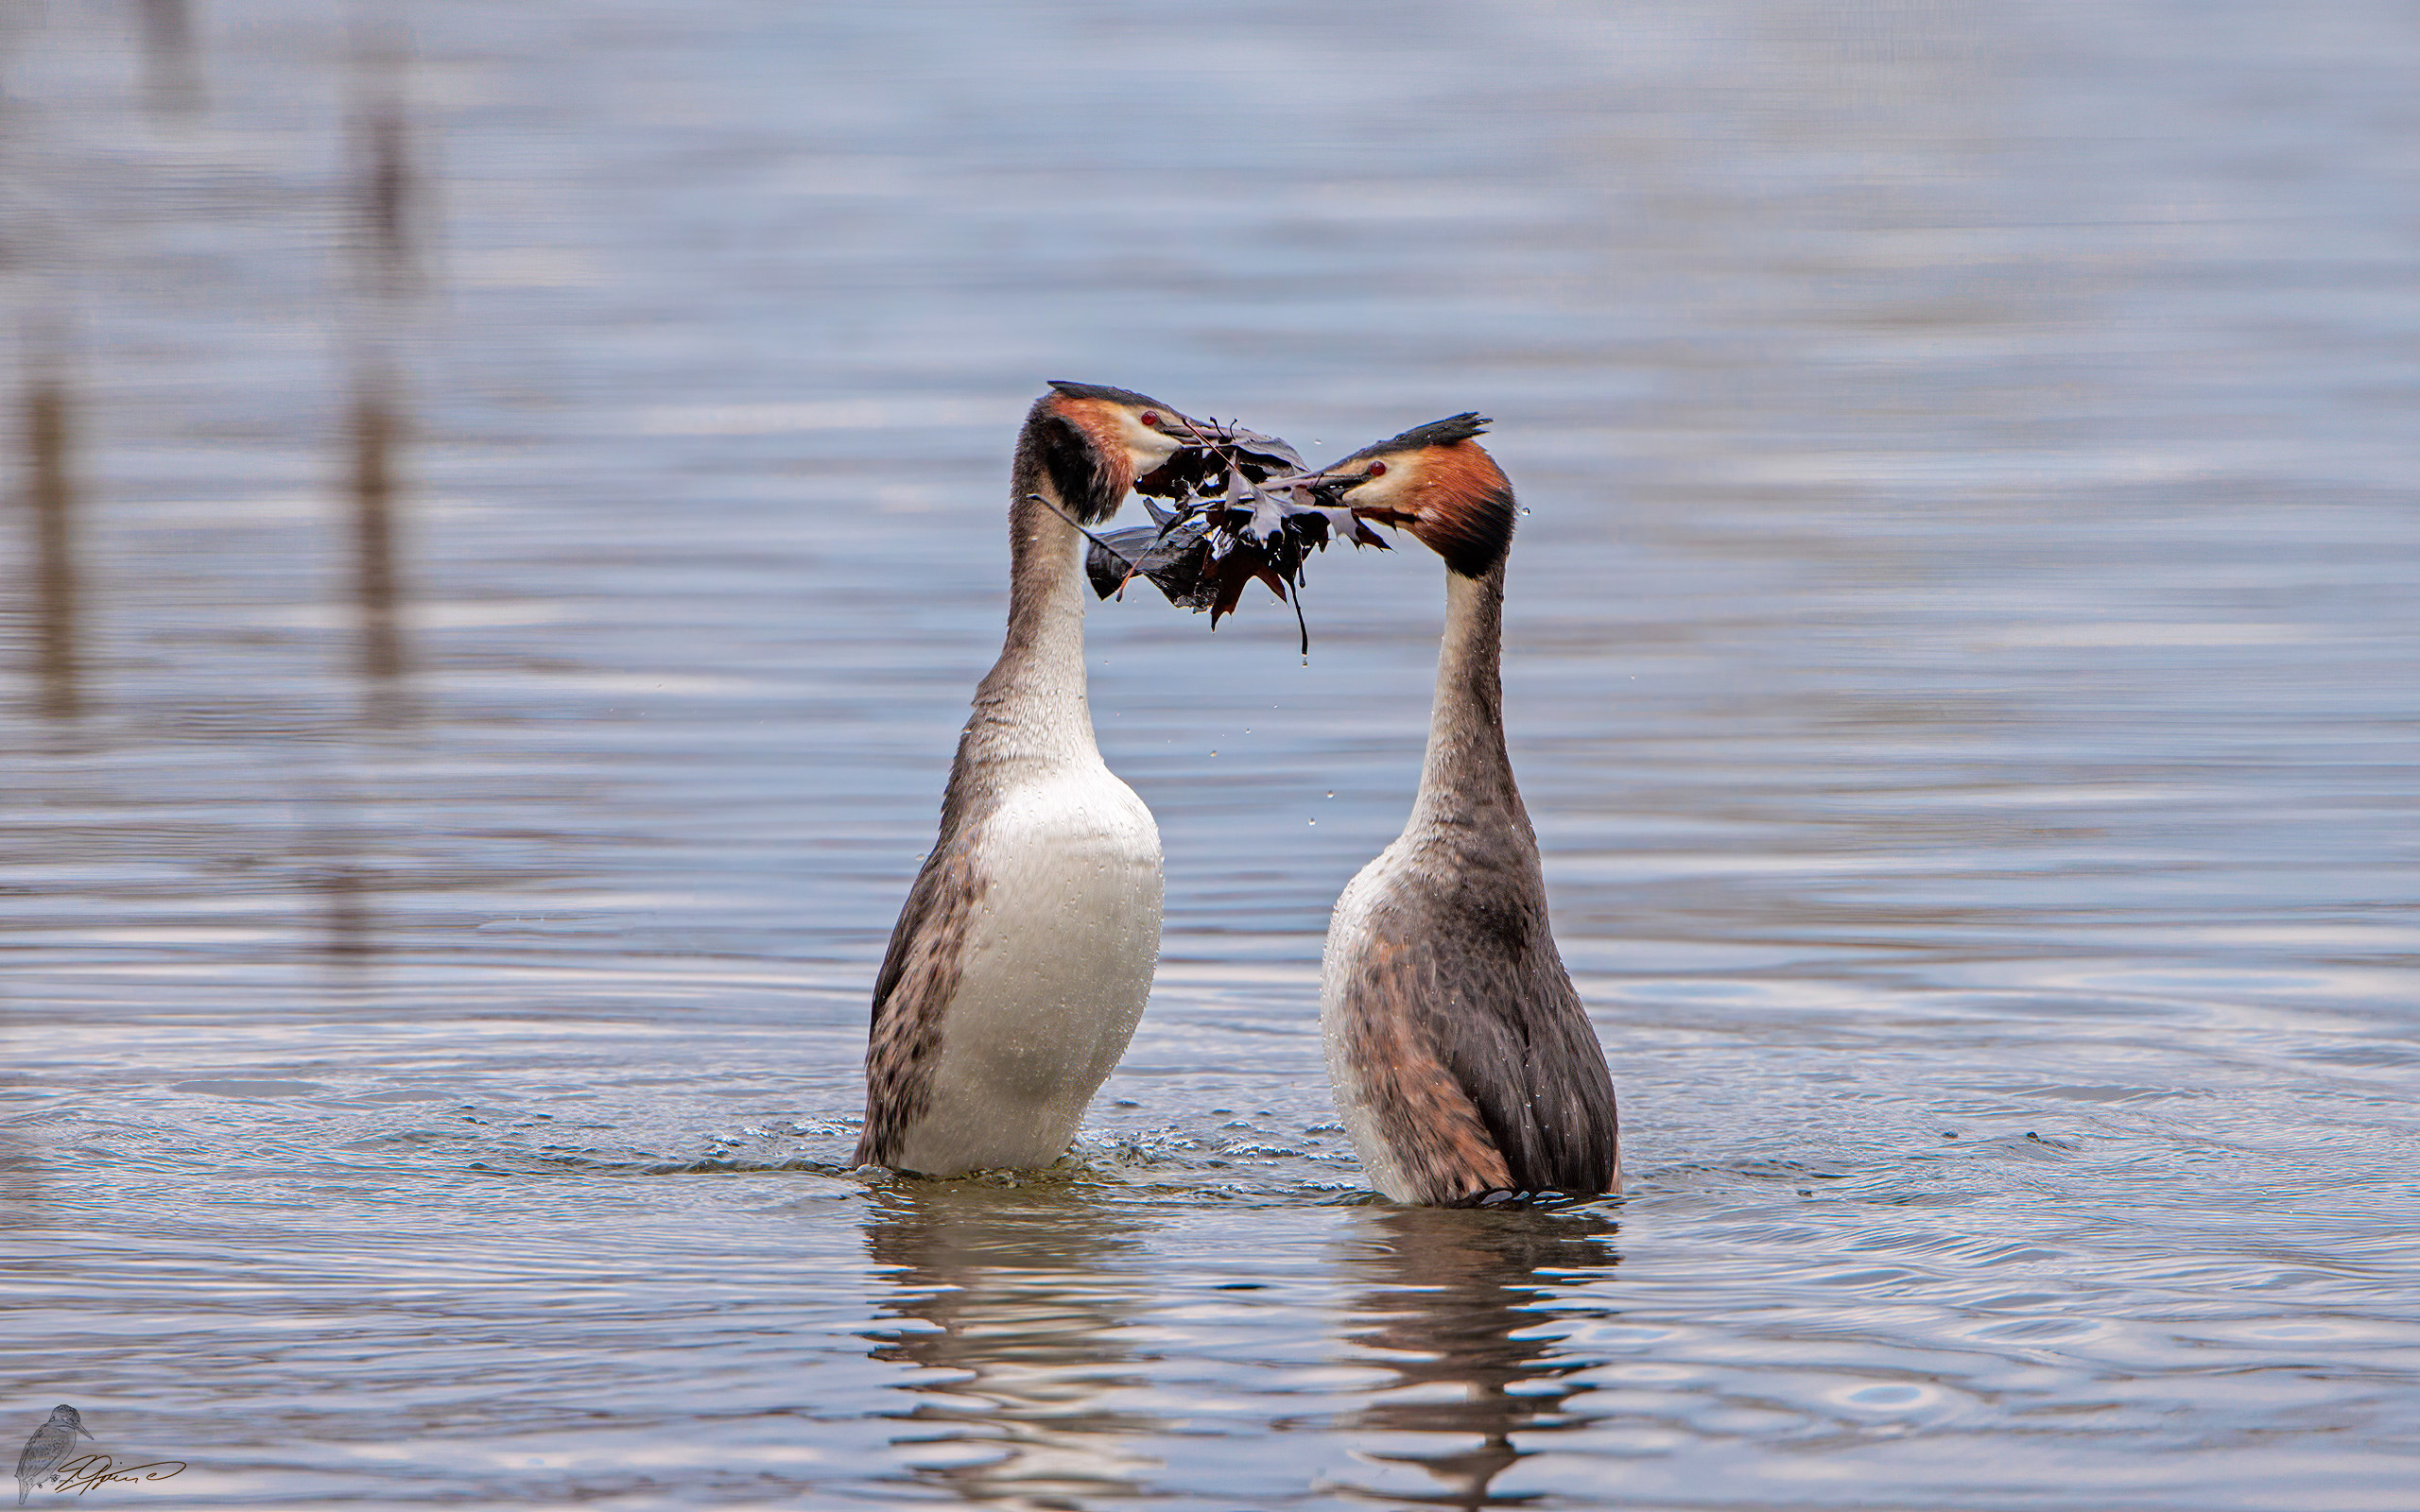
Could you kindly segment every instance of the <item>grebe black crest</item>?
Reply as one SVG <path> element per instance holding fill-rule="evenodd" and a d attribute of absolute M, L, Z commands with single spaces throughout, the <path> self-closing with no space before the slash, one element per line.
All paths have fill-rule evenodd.
<path fill-rule="evenodd" d="M 1500 631 L 1506 561 L 1517 511 L 1509 481 L 1477 439 L 1488 421 L 1467 413 L 1413 429 L 1323 470 L 1325 486 L 1359 518 L 1400 526 L 1439 554 L 1447 564 L 1448 607 L 1427 748 L 1418 797 L 1403 834 L 1353 880 L 1336 904 L 1322 969 L 1322 1031 L 1340 1111 L 1374 1185 L 1398 1202 L 1471 1205 L 1508 1191 L 1594 1194 L 1619 1190 L 1618 1133 L 1614 1091 L 1604 1054 L 1552 939 L 1535 837 L 1512 772 L 1501 723 Z"/>
<path fill-rule="evenodd" d="M 1011 463 L 1010 610 L 1002 655 L 978 688 L 946 784 L 939 835 L 907 898 L 875 982 L 867 1057 L 868 1103 L 856 1160 L 930 1176 L 1048 1165 L 1063 1154 L 1093 1094 L 1119 1060 L 1144 1007 L 1157 957 L 1162 906 L 1161 850 L 1150 810 L 1100 760 L 1088 712 L 1083 658 L 1083 525 L 1109 519 L 1133 484 L 1201 432 L 1189 418 L 1138 392 L 1057 382 L 1028 410 Z"/>

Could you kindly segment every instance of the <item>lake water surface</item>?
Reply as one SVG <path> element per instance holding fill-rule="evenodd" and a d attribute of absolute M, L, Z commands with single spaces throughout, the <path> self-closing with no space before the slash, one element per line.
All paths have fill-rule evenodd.
<path fill-rule="evenodd" d="M 186 1461 L 174 1480 L 95 1490 L 91 1506 L 1326 1508 L 2405 1510 L 2420 1503 L 2420 29 L 2399 3 L 1395 5 L 417 3 L 406 29 L 302 0 L 58 0 L 0 24 L 11 508 L 0 549 L 0 1004 L 9 1030 L 1 1452 L 70 1401 L 118 1461 Z M 1431 1212 L 1375 1203 L 1333 1118 L 1316 1034 L 1317 954 L 1334 895 L 1403 822 L 1424 738 L 1443 575 L 1419 549 L 1315 560 L 1305 664 L 1288 610 L 1258 595 L 1219 631 L 1138 592 L 1091 616 L 1092 698 L 1104 754 L 1157 811 L 1168 859 L 1167 945 L 1150 1013 L 1065 1171 L 1028 1179 L 870 1182 L 849 1176 L 868 988 L 1004 610 L 1006 458 L 1024 404 L 1052 377 L 1120 384 L 1291 438 L 1317 457 L 1464 407 L 1484 411 L 1525 505 L 1508 610 L 1507 720 L 1569 960 L 1616 1072 L 1630 1192 L 1568 1211 Z"/>

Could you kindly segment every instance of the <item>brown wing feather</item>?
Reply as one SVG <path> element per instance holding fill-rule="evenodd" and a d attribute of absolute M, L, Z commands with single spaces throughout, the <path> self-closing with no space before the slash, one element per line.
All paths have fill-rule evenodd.
<path fill-rule="evenodd" d="M 938 846 L 921 870 L 904 904 L 874 985 L 866 1067 L 868 1092 L 864 1125 L 856 1158 L 858 1164 L 890 1165 L 905 1135 L 929 1109 L 932 1072 L 939 1057 L 945 1010 L 958 989 L 966 937 L 980 902 L 980 884 L 971 863 L 971 847 L 963 842 Z"/>
<path fill-rule="evenodd" d="M 1379 1136 L 1422 1202 L 1450 1205 L 1512 1186 L 1510 1171 L 1482 1116 L 1453 1071 L 1439 1057 L 1421 1005 L 1428 990 L 1426 954 L 1392 939 L 1375 938 L 1359 957 L 1340 988 L 1347 1057 L 1357 1069 Z"/>
<path fill-rule="evenodd" d="M 1549 939 L 1545 962 L 1459 962 L 1451 995 L 1466 1006 L 1486 1005 L 1496 1010 L 1439 1015 L 1433 1030 L 1441 1042 L 1441 1058 L 1470 1094 L 1504 1155 L 1515 1190 L 1593 1195 L 1616 1189 L 1618 1182 L 1618 1132 L 1615 1094 L 1604 1053 Z"/>
<path fill-rule="evenodd" d="M 1366 1012 L 1394 1024 L 1389 1044 L 1369 1046 L 1404 1056 L 1412 1066 L 1435 1066 L 1481 1127 L 1503 1173 L 1495 1189 L 1594 1194 L 1615 1189 L 1618 1176 L 1618 1131 L 1613 1080 L 1600 1044 L 1555 949 L 1540 896 L 1466 852 L 1442 874 L 1453 880 L 1427 897 L 1401 897 L 1373 913 L 1367 960 L 1384 972 Z M 1422 1139 L 1412 1126 L 1434 1111 L 1407 1102 L 1391 1142 L 1400 1151 Z M 1469 1164 L 1458 1179 L 1461 1190 L 1427 1201 L 1466 1200 L 1482 1167 Z"/>

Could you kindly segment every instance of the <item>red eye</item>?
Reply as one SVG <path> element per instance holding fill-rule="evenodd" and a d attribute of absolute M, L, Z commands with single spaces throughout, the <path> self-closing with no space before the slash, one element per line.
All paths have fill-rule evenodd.
<path fill-rule="evenodd" d="M 1387 466 L 1383 461 L 1374 461 L 1368 467 L 1365 476 L 1375 477 L 1383 474 L 1388 471 Z"/>
<path fill-rule="evenodd" d="M 1160 423 L 1161 418 L 1156 411 L 1148 410 L 1139 415 L 1140 422 L 1147 426 L 1155 427 Z"/>

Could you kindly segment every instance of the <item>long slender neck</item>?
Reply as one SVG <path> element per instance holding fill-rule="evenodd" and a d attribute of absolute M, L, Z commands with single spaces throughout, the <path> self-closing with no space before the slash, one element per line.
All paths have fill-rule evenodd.
<path fill-rule="evenodd" d="M 1069 519 L 1046 469 L 1026 466 L 1022 455 L 1014 474 L 1010 516 L 1011 549 L 1011 603 L 1003 653 L 978 688 L 961 755 L 983 761 L 1046 760 L 1098 756 L 1086 697 L 1081 558 L 1084 538 Z"/>
<path fill-rule="evenodd" d="M 1429 738 L 1409 829 L 1433 829 L 1471 824 L 1485 826 L 1512 818 L 1526 834 L 1528 826 L 1506 747 L 1501 719 L 1500 635 L 1505 563 L 1502 559 L 1478 579 L 1448 570 L 1447 612 L 1439 663 Z"/>

